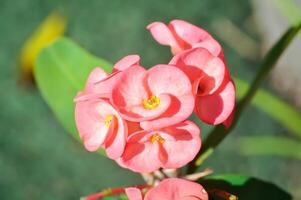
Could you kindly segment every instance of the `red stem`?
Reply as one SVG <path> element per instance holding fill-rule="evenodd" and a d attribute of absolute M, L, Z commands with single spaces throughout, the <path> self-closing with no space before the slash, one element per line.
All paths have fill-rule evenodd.
<path fill-rule="evenodd" d="M 97 200 L 98 198 L 102 198 L 106 196 L 121 194 L 125 192 L 125 188 L 121 187 L 119 188 L 112 188 L 106 189 L 98 193 L 92 194 L 85 197 L 83 197 L 79 200 Z M 145 184 L 143 185 L 131 186 L 134 187 L 135 187 L 139 189 L 143 189 L 151 187 L 150 185 Z"/>

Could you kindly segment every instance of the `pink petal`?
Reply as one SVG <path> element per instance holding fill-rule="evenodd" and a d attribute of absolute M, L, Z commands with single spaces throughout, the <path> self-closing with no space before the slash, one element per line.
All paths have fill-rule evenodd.
<path fill-rule="evenodd" d="M 169 178 L 162 181 L 161 181 L 159 185 L 153 188 L 148 192 L 147 193 L 145 197 L 145 200 L 177 200 L 189 200 L 187 199 L 194 200 L 208 200 L 208 194 L 200 184 L 182 179 L 176 178 Z"/>
<path fill-rule="evenodd" d="M 114 72 L 109 75 L 104 79 L 95 83 L 94 85 L 93 92 L 104 98 L 112 99 L 112 92 L 114 87 L 121 77 L 122 73 L 121 71 L 117 71 L 115 72 Z"/>
<path fill-rule="evenodd" d="M 175 56 L 170 62 L 171 63 L 182 70 L 189 78 L 192 84 L 197 78 L 202 78 L 204 73 L 203 72 L 202 67 L 206 65 L 213 57 L 207 50 L 200 48 L 196 49 L 194 49 L 188 50 L 182 53 Z"/>
<path fill-rule="evenodd" d="M 164 93 L 173 95 L 177 97 L 182 95 L 186 95 L 190 93 L 192 88 L 191 89 L 191 84 L 188 78 L 183 71 L 178 69 L 173 66 L 169 65 L 157 65 L 153 67 L 147 72 L 147 83 L 151 93 L 155 95 L 163 94 Z"/>
<path fill-rule="evenodd" d="M 207 49 L 212 55 L 219 57 L 223 60 L 224 56 L 223 55 L 223 51 L 221 46 L 214 38 L 210 37 L 209 37 L 204 40 L 195 44 L 191 47 L 196 48 L 198 48 L 199 47 Z"/>
<path fill-rule="evenodd" d="M 221 46 L 208 32 L 201 28 L 182 20 L 175 20 L 171 21 L 169 26 L 174 30 L 176 35 L 180 38 L 192 46 L 189 48 L 194 48 L 201 47 L 206 49 L 215 56 L 220 56 L 222 53 L 222 48 Z"/>
<path fill-rule="evenodd" d="M 95 151 L 104 141 L 108 133 L 108 129 L 104 128 L 104 121 L 105 117 L 112 114 L 114 109 L 106 102 L 101 100 L 92 100 L 90 101 L 84 101 L 76 103 L 75 112 L 75 117 L 77 128 L 79 132 L 81 139 L 83 139 L 85 144 L 86 140 L 87 141 L 91 144 L 90 138 L 98 138 L 99 140 L 94 142 L 93 145 L 96 148 L 89 148 L 90 145 L 88 145 L 88 150 L 93 151 Z"/>
<path fill-rule="evenodd" d="M 143 200 L 142 194 L 140 190 L 138 188 L 130 187 L 131 188 L 126 188 L 125 190 L 127 197 L 128 195 L 129 200 Z"/>
<path fill-rule="evenodd" d="M 206 31 L 194 25 L 182 20 L 175 20 L 171 21 L 169 26 L 172 27 L 176 34 L 183 40 L 191 45 L 193 45 L 199 42 L 208 38 L 209 37 L 211 37 L 209 33 Z"/>
<path fill-rule="evenodd" d="M 114 131 L 115 134 L 114 134 L 112 139 L 107 142 L 108 141 L 105 141 L 106 149 L 107 156 L 112 159 L 116 159 L 120 157 L 123 154 L 126 143 L 127 134 L 127 130 L 126 125 L 122 118 L 116 112 L 115 115 L 117 118 L 118 122 L 117 131 Z"/>
<path fill-rule="evenodd" d="M 120 60 L 114 65 L 113 72 L 122 71 L 123 71 L 130 67 L 134 65 L 139 65 L 140 58 L 139 55 L 130 55 L 125 57 Z"/>
<path fill-rule="evenodd" d="M 146 71 L 144 68 L 137 65 L 129 68 L 123 73 L 118 83 L 114 88 L 112 94 L 112 101 L 117 107 L 122 109 L 123 111 L 129 109 L 129 107 L 140 105 L 143 100 L 144 99 L 148 98 L 148 94 L 146 89 L 143 84 L 145 72 Z"/>
<path fill-rule="evenodd" d="M 74 99 L 74 103 L 75 102 L 85 101 L 93 99 L 98 99 L 103 97 L 103 95 L 93 93 L 87 92 L 83 91 L 85 92 L 78 92 L 78 93 Z"/>
<path fill-rule="evenodd" d="M 230 127 L 232 124 L 234 118 L 235 112 L 235 107 L 232 112 L 228 118 L 223 122 L 223 124 L 226 128 L 230 128 Z"/>
<path fill-rule="evenodd" d="M 109 136 L 111 131 L 113 131 L 108 127 L 104 126 L 100 126 L 102 127 L 99 127 L 98 131 L 97 131 L 85 140 L 84 143 L 85 148 L 89 151 L 95 151 L 99 148 L 100 148 L 102 144 L 105 140 L 108 134 Z"/>
<path fill-rule="evenodd" d="M 159 151 L 159 144 L 153 144 L 149 142 L 146 143 L 132 142 L 129 140 L 127 143 L 125 150 L 121 158 L 118 162 L 122 167 L 125 167 L 130 169 L 135 172 L 144 173 L 148 173 L 156 170 L 160 168 L 161 164 L 160 160 L 158 159 Z M 143 133 L 141 134 L 145 134 L 147 133 Z"/>
<path fill-rule="evenodd" d="M 194 94 L 198 93 L 198 95 L 206 95 L 214 93 L 218 89 L 222 83 L 224 79 L 226 72 L 226 68 L 224 62 L 219 58 L 214 56 L 207 50 L 203 48 L 195 48 L 180 55 L 182 55 L 179 59 L 179 56 L 171 61 L 172 62 L 186 73 L 190 80 L 193 84 L 193 88 Z"/>
<path fill-rule="evenodd" d="M 102 146 L 107 150 L 108 157 L 115 159 L 121 156 L 123 152 L 125 145 L 127 135 L 127 131 L 123 121 L 118 112 L 106 101 L 98 99 L 91 99 L 93 100 L 81 101 L 76 103 L 75 113 L 75 117 L 77 128 L 87 150 L 90 151 L 95 151 Z M 107 116 L 113 116 L 112 122 L 109 127 L 104 124 Z"/>
<path fill-rule="evenodd" d="M 95 83 L 104 79 L 108 76 L 106 72 L 102 69 L 98 67 L 96 68 L 94 68 L 90 74 L 87 80 L 86 85 L 86 90 L 92 90 Z"/>
<path fill-rule="evenodd" d="M 190 52 L 192 50 L 190 49 L 186 50 L 185 50 L 180 53 L 174 55 L 168 64 L 171 65 L 175 65 L 175 66 L 179 65 L 180 62 L 182 66 L 183 64 L 184 66 L 184 64 L 182 60 L 183 55 L 187 54 L 186 53 L 186 52 Z"/>
<path fill-rule="evenodd" d="M 130 136 L 132 134 L 136 132 L 139 132 L 143 130 L 140 126 L 141 125 L 137 122 L 126 121 L 127 126 L 128 130 L 128 136 Z"/>
<path fill-rule="evenodd" d="M 159 43 L 163 45 L 167 45 L 171 46 L 173 52 L 176 53 L 182 50 L 175 37 L 172 33 L 170 29 L 164 23 L 160 22 L 153 22 L 147 26 L 147 29 L 150 30 L 151 33 L 155 40 Z"/>
<path fill-rule="evenodd" d="M 130 67 L 139 63 L 140 57 L 137 55 L 130 55 L 123 58 L 114 65 L 113 72 L 109 75 L 102 75 L 102 77 L 97 79 L 93 77 L 98 77 L 96 73 L 100 74 L 101 73 L 101 69 L 97 69 L 98 71 L 92 72 L 89 79 L 87 85 L 90 86 L 85 88 L 87 88 L 84 93 L 85 98 L 89 98 L 89 97 L 85 95 L 90 95 L 91 93 L 95 93 L 99 96 L 105 98 L 111 98 L 112 90 L 116 83 L 117 82 L 118 82 L 120 77 L 122 73 L 120 73 Z M 105 73 L 104 70 L 103 73 Z"/>
<path fill-rule="evenodd" d="M 181 200 L 200 200 L 200 198 L 199 198 L 195 196 L 184 196 L 186 197 L 182 197 Z M 202 200 L 203 199 L 201 199 L 201 200 Z"/>
<path fill-rule="evenodd" d="M 175 31 L 175 35 L 176 35 L 180 38 L 192 46 L 189 48 L 192 48 L 201 47 L 206 49 L 215 56 L 221 56 L 222 58 L 222 48 L 220 44 L 206 31 L 194 25 L 182 20 L 175 20 L 171 21 L 169 26 Z"/>
<path fill-rule="evenodd" d="M 145 130 L 152 130 L 176 124 L 186 119 L 190 116 L 193 111 L 195 103 L 195 100 L 192 94 L 193 93 L 182 96 L 181 96 L 177 98 L 175 96 L 172 100 L 170 105 L 171 105 L 164 113 L 157 118 L 152 120 L 144 121 L 140 122 L 140 126 Z"/>
<path fill-rule="evenodd" d="M 95 83 L 99 82 L 106 79 L 108 76 L 106 72 L 100 68 L 98 67 L 97 67 L 93 69 L 89 75 L 88 80 L 87 78 L 86 85 L 84 91 L 78 93 L 74 100 L 75 101 L 84 101 L 89 99 L 98 97 L 103 96 L 102 93 L 98 94 L 95 93 Z"/>
<path fill-rule="evenodd" d="M 232 112 L 234 108 L 235 102 L 235 89 L 233 84 L 230 80 L 229 82 L 225 84 L 215 93 L 211 95 L 202 96 L 198 96 L 196 99 L 196 108 L 195 106 L 196 113 L 200 119 L 206 123 L 215 125 L 223 122 L 229 117 Z"/>
<path fill-rule="evenodd" d="M 139 121 L 151 119 L 155 118 L 165 112 L 170 106 L 171 101 L 169 95 L 165 94 L 157 95 L 160 99 L 160 105 L 153 109 L 149 110 L 144 108 L 143 103 L 144 100 L 148 99 L 151 94 L 149 94 L 148 89 L 144 81 L 146 72 L 146 70 L 140 66 L 136 65 L 124 71 L 118 84 L 114 88 L 112 94 L 112 100 L 113 104 L 117 107 L 122 114 L 125 119 L 131 121 Z"/>
<path fill-rule="evenodd" d="M 189 80 L 187 76 L 179 69 L 173 66 L 167 65 L 157 65 L 150 69 L 147 73 L 147 83 L 150 90 L 151 94 L 158 96 L 160 94 L 167 94 L 172 95 L 172 102 L 170 107 L 159 117 L 155 119 L 141 122 L 141 127 L 146 130 L 157 129 L 163 127 L 172 125 L 180 122 L 184 120 L 190 116 L 193 110 L 194 104 L 194 98 L 192 92 L 192 88 Z"/>
<path fill-rule="evenodd" d="M 166 142 L 162 145 L 165 151 L 168 156 L 166 163 L 162 166 L 165 168 L 178 168 L 183 166 L 193 160 L 196 155 L 199 151 L 201 146 L 200 131 L 199 127 L 190 121 L 186 121 L 181 123 L 176 126 L 170 127 L 162 130 L 166 132 L 172 137 L 174 141 L 170 141 L 166 140 Z"/>
<path fill-rule="evenodd" d="M 171 96 L 168 94 L 162 94 L 157 97 L 160 99 L 160 103 L 159 106 L 153 109 L 145 109 L 141 104 L 136 106 L 132 106 L 131 108 L 131 112 L 124 112 L 125 116 L 124 114 L 125 119 L 133 121 L 138 121 L 138 122 L 147 120 L 151 120 L 162 115 L 164 113 L 169 109 L 172 103 Z"/>
<path fill-rule="evenodd" d="M 171 46 L 171 50 L 174 55 L 181 53 L 185 50 L 194 48 L 199 47 L 205 48 L 215 56 L 220 56 L 223 60 L 223 54 L 221 45 L 206 31 L 194 25 L 182 20 L 172 20 L 167 27 L 163 22 L 155 22 L 151 24 L 147 27 L 151 32 L 152 35 L 159 44 Z"/>

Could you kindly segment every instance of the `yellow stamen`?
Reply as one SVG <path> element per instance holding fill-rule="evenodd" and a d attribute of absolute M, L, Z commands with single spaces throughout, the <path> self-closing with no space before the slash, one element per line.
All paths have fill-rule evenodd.
<path fill-rule="evenodd" d="M 164 144 L 165 140 L 165 139 L 161 137 L 158 133 L 155 134 L 150 137 L 150 142 L 153 143 L 158 142 L 162 144 Z"/>
<path fill-rule="evenodd" d="M 104 122 L 104 125 L 108 127 L 112 124 L 113 116 L 111 115 L 107 115 Z"/>
<path fill-rule="evenodd" d="M 150 110 L 155 108 L 159 106 L 160 102 L 160 98 L 156 97 L 158 96 L 153 95 L 151 96 L 149 97 L 151 98 L 143 100 L 143 104 L 144 108 Z"/>

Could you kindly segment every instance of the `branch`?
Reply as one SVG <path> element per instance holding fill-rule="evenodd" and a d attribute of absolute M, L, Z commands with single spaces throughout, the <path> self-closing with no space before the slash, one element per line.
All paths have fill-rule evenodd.
<path fill-rule="evenodd" d="M 107 196 L 116 195 L 120 194 L 125 193 L 125 188 L 121 187 L 122 188 L 109 188 L 102 191 L 98 193 L 92 194 L 85 197 L 81 197 L 80 200 L 96 200 Z M 139 189 L 143 189 L 148 188 L 151 186 L 146 184 L 144 185 L 142 185 L 132 186 L 137 188 Z"/>

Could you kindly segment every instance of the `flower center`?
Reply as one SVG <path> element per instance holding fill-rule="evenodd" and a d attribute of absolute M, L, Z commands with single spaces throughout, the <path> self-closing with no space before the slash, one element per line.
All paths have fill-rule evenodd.
<path fill-rule="evenodd" d="M 165 140 L 165 139 L 161 137 L 158 133 L 156 133 L 150 137 L 150 142 L 153 143 L 158 142 L 162 144 L 164 144 Z"/>
<path fill-rule="evenodd" d="M 107 115 L 104 122 L 104 125 L 108 127 L 112 124 L 113 116 L 114 115 Z"/>
<path fill-rule="evenodd" d="M 160 98 L 154 95 L 153 95 L 148 98 L 150 99 L 147 99 L 143 100 L 143 105 L 145 109 L 151 110 L 159 106 L 160 104 Z"/>

